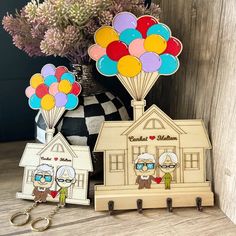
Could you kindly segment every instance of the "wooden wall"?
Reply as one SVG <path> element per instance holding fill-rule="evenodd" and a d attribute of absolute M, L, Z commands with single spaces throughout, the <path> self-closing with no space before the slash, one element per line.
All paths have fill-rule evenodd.
<path fill-rule="evenodd" d="M 213 149 L 208 158 L 208 178 L 214 178 L 214 190 L 216 194 L 218 204 L 225 214 L 236 224 L 236 117 L 236 8 L 236 0 L 161 0 L 162 16 L 162 22 L 167 24 L 172 30 L 173 35 L 180 39 L 183 43 L 184 49 L 180 57 L 180 61 L 181 65 L 179 70 L 174 76 L 160 79 L 160 81 L 151 92 L 147 99 L 149 104 L 153 103 L 162 104 L 162 106 L 172 118 L 178 119 L 191 118 L 202 118 L 207 126 L 212 143 Z"/>

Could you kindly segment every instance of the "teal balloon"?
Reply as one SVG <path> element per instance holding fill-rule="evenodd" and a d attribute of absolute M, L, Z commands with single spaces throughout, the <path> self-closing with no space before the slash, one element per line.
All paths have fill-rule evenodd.
<path fill-rule="evenodd" d="M 61 76 L 61 80 L 68 80 L 72 85 L 75 81 L 75 77 L 74 74 L 70 73 L 71 72 L 67 72 L 65 73 Z"/>
<path fill-rule="evenodd" d="M 41 108 L 41 99 L 39 97 L 38 98 L 36 94 L 33 94 L 29 99 L 29 105 L 31 108 L 36 110 Z"/>
<path fill-rule="evenodd" d="M 112 60 L 106 55 L 103 56 L 98 60 L 96 64 L 98 71 L 102 74 L 106 76 L 113 76 L 117 74 L 118 73 L 117 66 L 117 62 Z"/>
<path fill-rule="evenodd" d="M 121 41 L 127 44 L 128 45 L 134 40 L 140 38 L 142 38 L 142 35 L 138 30 L 130 28 L 125 30 L 120 34 L 120 41 Z"/>
<path fill-rule="evenodd" d="M 78 103 L 79 102 L 78 97 L 73 94 L 68 94 L 67 97 L 67 102 L 65 106 L 66 109 L 68 110 L 72 110 L 77 107 Z"/>
<path fill-rule="evenodd" d="M 51 84 L 59 81 L 57 79 L 54 75 L 49 75 L 45 78 L 44 83 L 44 84 L 48 86 L 49 88 Z"/>
<path fill-rule="evenodd" d="M 169 29 L 166 25 L 159 23 L 157 24 L 155 24 L 150 27 L 147 32 L 147 36 L 153 35 L 154 34 L 162 36 L 166 41 L 168 41 L 171 35 L 171 33 Z"/>
<path fill-rule="evenodd" d="M 179 67 L 179 62 L 178 58 L 177 58 L 170 54 L 164 54 L 160 55 L 160 57 L 162 62 L 161 66 L 158 70 L 159 74 L 166 75 L 170 75 L 176 72 Z"/>

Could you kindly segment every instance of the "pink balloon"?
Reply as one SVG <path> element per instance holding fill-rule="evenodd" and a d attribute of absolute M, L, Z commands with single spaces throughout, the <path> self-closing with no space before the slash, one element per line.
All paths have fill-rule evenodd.
<path fill-rule="evenodd" d="M 103 48 L 96 44 L 95 44 L 91 46 L 90 46 L 88 50 L 88 53 L 91 58 L 96 61 L 98 61 L 102 56 L 106 54 L 106 48 Z"/>
<path fill-rule="evenodd" d="M 49 88 L 49 92 L 51 95 L 55 95 L 59 92 L 58 89 L 58 82 L 55 82 L 51 84 Z"/>
<path fill-rule="evenodd" d="M 25 91 L 26 96 L 29 98 L 34 94 L 35 94 L 35 89 L 30 86 L 28 86 Z"/>
<path fill-rule="evenodd" d="M 131 42 L 129 46 L 129 52 L 131 55 L 139 58 L 145 51 L 144 44 L 144 39 L 139 39 L 141 38 L 137 39 L 136 39 Z"/>

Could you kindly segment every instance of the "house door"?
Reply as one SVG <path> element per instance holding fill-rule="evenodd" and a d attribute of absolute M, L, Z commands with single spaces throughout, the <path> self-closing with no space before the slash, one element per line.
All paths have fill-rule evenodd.
<path fill-rule="evenodd" d="M 162 154 L 165 152 L 171 152 L 176 153 L 176 147 L 174 146 L 157 146 L 156 149 L 157 164 L 159 164 L 159 158 L 161 155 Z M 162 176 L 166 173 L 164 173 L 160 170 L 161 169 L 157 167 L 157 176 L 163 177 Z M 175 171 L 171 173 L 172 177 L 172 182 L 174 182 L 175 184 L 176 180 L 176 169 Z"/>

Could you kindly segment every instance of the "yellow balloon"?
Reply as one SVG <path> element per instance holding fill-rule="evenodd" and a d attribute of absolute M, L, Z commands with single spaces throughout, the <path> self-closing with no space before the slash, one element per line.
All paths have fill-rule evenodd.
<path fill-rule="evenodd" d="M 35 74 L 31 77 L 30 82 L 31 87 L 35 88 L 36 89 L 40 84 L 44 83 L 44 79 L 40 73 L 37 73 Z"/>
<path fill-rule="evenodd" d="M 59 82 L 58 89 L 59 91 L 63 93 L 67 94 L 71 91 L 72 87 L 71 83 L 67 80 L 62 80 Z"/>
<path fill-rule="evenodd" d="M 144 42 L 144 47 L 146 50 L 147 51 L 154 52 L 158 54 L 160 54 L 164 52 L 167 46 L 167 43 L 165 39 L 159 35 L 151 35 L 147 37 Z"/>
<path fill-rule="evenodd" d="M 105 26 L 101 27 L 96 31 L 94 36 L 95 42 L 99 45 L 104 48 L 106 48 L 111 42 L 119 40 L 119 36 L 118 34 L 112 27 L 108 26 Z"/>
<path fill-rule="evenodd" d="M 41 105 L 42 109 L 47 110 L 47 111 L 52 109 L 55 105 L 55 100 L 53 96 L 49 94 L 48 94 L 44 96 L 41 101 Z"/>
<path fill-rule="evenodd" d="M 133 56 L 128 55 L 123 57 L 118 61 L 117 67 L 120 74 L 126 77 L 133 77 L 137 75 L 141 72 L 142 68 L 142 65 L 138 58 L 137 58 Z"/>

